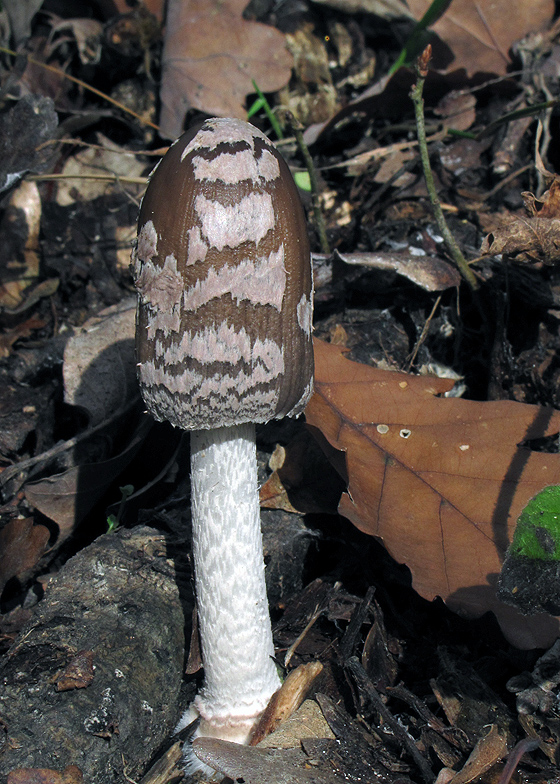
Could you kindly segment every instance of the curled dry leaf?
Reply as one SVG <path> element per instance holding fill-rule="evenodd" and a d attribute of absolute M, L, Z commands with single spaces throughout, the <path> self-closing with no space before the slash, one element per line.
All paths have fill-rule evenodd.
<path fill-rule="evenodd" d="M 491 725 L 479 740 L 461 770 L 449 780 L 449 784 L 468 784 L 480 777 L 493 766 L 506 756 L 508 748 L 508 737 L 506 731 L 497 723 Z"/>
<path fill-rule="evenodd" d="M 4 261 L 0 286 L 0 308 L 17 313 L 29 292 L 28 288 L 37 281 L 40 270 L 39 236 L 42 210 L 38 187 L 35 182 L 23 181 L 10 195 L 0 227 L 2 232 Z"/>
<path fill-rule="evenodd" d="M 481 253 L 493 255 L 504 254 L 520 262 L 541 262 L 548 265 L 556 264 L 560 259 L 560 181 L 555 179 L 540 201 L 531 193 L 522 193 L 528 217 L 511 216 L 510 221 L 501 221 L 500 225 L 486 236 L 481 247 Z"/>
<path fill-rule="evenodd" d="M 287 83 L 291 75 L 292 59 L 285 46 L 284 35 L 274 28 L 257 22 L 244 20 L 242 14 L 247 4 L 245 0 L 226 0 L 222 2 L 202 0 L 191 0 L 187 3 L 177 0 L 171 0 L 168 7 L 163 63 L 160 127 L 164 136 L 174 139 L 181 133 L 186 110 L 192 107 L 211 115 L 246 118 L 245 97 L 254 91 L 253 79 L 264 93 L 278 90 Z"/>
<path fill-rule="evenodd" d="M 368 267 L 373 269 L 393 271 L 428 291 L 440 291 L 459 285 L 461 279 L 457 270 L 444 260 L 435 257 L 421 256 L 423 257 L 413 256 L 411 252 L 371 252 L 342 253 L 335 251 L 336 258 L 350 265 Z M 313 264 L 318 264 L 330 258 L 324 254 L 312 253 Z"/>
<path fill-rule="evenodd" d="M 338 510 L 361 530 L 382 540 L 394 559 L 409 566 L 415 590 L 429 600 L 441 596 L 453 610 L 475 618 L 492 609 L 510 641 L 522 648 L 547 647 L 559 633 L 558 619 L 542 614 L 526 618 L 496 599 L 496 581 L 518 517 L 528 500 L 547 484 L 560 484 L 560 455 L 533 452 L 518 445 L 525 440 L 550 435 L 560 430 L 560 411 L 508 401 L 484 402 L 439 397 L 454 384 L 450 380 L 383 371 L 345 359 L 341 348 L 315 340 L 316 381 L 314 395 L 306 410 L 307 423 L 320 430 L 333 447 L 347 452 L 348 490 L 341 498 Z"/>

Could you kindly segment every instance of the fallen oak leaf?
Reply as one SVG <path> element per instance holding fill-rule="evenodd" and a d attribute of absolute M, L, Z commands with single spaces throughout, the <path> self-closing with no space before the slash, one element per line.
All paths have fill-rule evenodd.
<path fill-rule="evenodd" d="M 525 0 L 495 0 L 491 3 L 482 3 L 477 0 L 454 0 L 449 9 L 431 28 L 451 49 L 455 57 L 453 64 L 454 69 L 465 68 L 468 76 L 478 73 L 505 74 L 510 61 L 509 50 L 514 43 L 532 31 L 537 31 L 551 21 L 554 11 L 554 3 L 550 0 L 534 0 L 528 4 Z M 408 0 L 408 6 L 416 19 L 421 19 L 430 5 L 430 0 Z"/>
<path fill-rule="evenodd" d="M 380 538 L 394 559 L 410 567 L 414 589 L 428 600 L 441 596 L 451 609 L 469 617 L 478 617 L 492 609 L 509 640 L 520 647 L 547 647 L 559 633 L 558 619 L 542 614 L 528 618 L 496 599 L 496 582 L 518 515 L 529 499 L 545 485 L 560 483 L 560 455 L 533 452 L 518 445 L 525 440 L 554 434 L 560 429 L 560 412 L 510 401 L 481 402 L 441 397 L 453 384 L 449 380 L 384 371 L 344 359 L 342 348 L 315 340 L 315 393 L 305 411 L 308 424 L 319 429 L 333 447 L 345 451 L 349 490 L 341 498 L 338 511 L 364 532 Z"/>
<path fill-rule="evenodd" d="M 399 275 L 406 278 L 427 291 L 440 291 L 460 285 L 460 274 L 447 262 L 436 257 L 415 257 L 410 251 L 400 252 L 387 252 L 381 251 L 371 252 L 342 253 L 335 249 L 332 257 L 349 265 L 368 267 L 373 269 L 393 271 Z M 328 260 L 331 256 L 317 253 L 312 253 L 313 264 L 319 264 Z"/>
<path fill-rule="evenodd" d="M 293 60 L 286 48 L 283 34 L 271 26 L 243 19 L 242 15 L 247 4 L 245 0 L 225 0 L 210 2 L 206 0 L 172 0 L 168 6 L 163 62 L 160 127 L 165 137 L 174 138 L 181 133 L 187 108 L 194 108 L 211 115 L 246 118 L 244 103 L 247 95 L 254 92 L 253 79 L 264 93 L 280 89 L 289 81 Z"/>

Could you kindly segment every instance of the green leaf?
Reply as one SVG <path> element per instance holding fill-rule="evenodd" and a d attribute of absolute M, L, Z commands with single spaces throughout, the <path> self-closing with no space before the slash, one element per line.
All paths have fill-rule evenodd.
<path fill-rule="evenodd" d="M 294 172 L 294 180 L 297 186 L 302 190 L 306 192 L 311 192 L 311 184 L 309 174 L 307 171 Z"/>
<path fill-rule="evenodd" d="M 249 108 L 247 112 L 247 119 L 249 119 L 257 113 L 264 107 L 266 103 L 266 99 L 258 97 Z"/>
<path fill-rule="evenodd" d="M 509 552 L 513 555 L 523 556 L 534 560 L 547 561 L 560 561 L 560 486 L 554 485 L 545 488 L 529 501 L 519 517 Z"/>
<path fill-rule="evenodd" d="M 133 494 L 134 490 L 134 486 L 130 484 L 119 487 L 119 491 L 121 492 L 122 500 L 123 501 L 125 501 L 129 496 Z"/>

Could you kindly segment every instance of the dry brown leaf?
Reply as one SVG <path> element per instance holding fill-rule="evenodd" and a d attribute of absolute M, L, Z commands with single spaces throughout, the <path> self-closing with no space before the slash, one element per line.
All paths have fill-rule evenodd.
<path fill-rule="evenodd" d="M 171 0 L 168 9 L 163 61 L 160 126 L 164 137 L 175 138 L 181 133 L 187 108 L 194 108 L 209 114 L 245 118 L 246 112 L 244 105 L 246 96 L 254 91 L 253 79 L 264 93 L 277 90 L 287 83 L 291 75 L 292 59 L 286 48 L 283 34 L 271 26 L 243 19 L 242 14 L 247 4 L 245 0 L 228 0 L 208 2 L 208 0 Z"/>
<path fill-rule="evenodd" d="M 0 290 L 0 307 L 14 311 L 21 305 L 25 298 L 24 292 L 38 279 L 40 268 L 39 233 L 42 211 L 42 207 L 37 182 L 24 181 L 11 193 L 2 224 L 3 242 L 7 245 L 3 249 L 4 262 Z"/>
<path fill-rule="evenodd" d="M 453 386 L 450 380 L 383 371 L 345 359 L 341 348 L 315 340 L 315 393 L 306 410 L 307 423 L 319 429 L 333 447 L 345 451 L 349 483 L 338 510 L 361 530 L 382 540 L 395 560 L 410 567 L 414 588 L 428 600 L 440 595 L 453 610 L 474 618 L 492 609 L 509 639 L 520 647 L 548 647 L 558 634 L 559 620 L 543 614 L 527 618 L 497 600 L 495 590 L 501 564 L 518 516 L 529 499 L 546 485 L 560 484 L 560 455 L 533 452 L 517 446 L 522 440 L 554 434 L 560 429 L 560 411 L 508 401 L 482 402 L 437 397 Z"/>
<path fill-rule="evenodd" d="M 38 330 L 43 328 L 47 325 L 47 321 L 35 315 L 11 329 L 5 329 L 0 336 L 0 357 L 4 358 L 9 356 L 11 349 L 15 342 L 21 338 L 25 338 L 30 336 L 34 330 Z"/>
<path fill-rule="evenodd" d="M 297 514 L 298 510 L 294 507 L 290 501 L 286 490 L 279 476 L 277 471 L 274 471 L 260 489 L 259 494 L 261 508 L 274 509 L 280 509 L 284 511 Z"/>
<path fill-rule="evenodd" d="M 8 522 L 0 532 L 0 594 L 8 581 L 14 577 L 18 577 L 23 583 L 45 551 L 50 537 L 49 529 L 41 524 L 34 525 L 32 517 L 21 519 L 16 519 Z"/>
<path fill-rule="evenodd" d="M 512 44 L 529 33 L 540 29 L 551 21 L 554 11 L 554 0 L 494 0 L 490 3 L 482 0 L 454 0 L 450 7 L 439 21 L 431 28 L 450 48 L 455 56 L 453 68 L 465 68 L 469 76 L 478 73 L 505 74 L 510 61 L 509 50 Z M 415 18 L 420 20 L 431 4 L 431 0 L 408 0 L 408 4 Z"/>
<path fill-rule="evenodd" d="M 497 723 L 491 725 L 488 730 L 479 740 L 460 771 L 450 779 L 449 784 L 468 784 L 481 776 L 493 766 L 507 755 L 508 736 L 505 730 Z"/>
<path fill-rule="evenodd" d="M 144 417 L 131 435 L 130 440 L 122 451 L 106 460 L 93 463 L 84 463 L 68 469 L 59 474 L 55 474 L 25 484 L 25 495 L 28 503 L 55 522 L 59 527 L 57 546 L 61 545 L 74 531 L 76 527 L 90 511 L 119 475 L 129 464 L 141 447 L 152 425 L 150 418 Z"/>
<path fill-rule="evenodd" d="M 469 129 L 474 124 L 476 117 L 476 100 L 474 94 L 458 91 L 451 91 L 445 95 L 434 109 L 434 113 L 443 118 L 445 126 L 449 129 L 452 129 L 464 131 Z"/>
<path fill-rule="evenodd" d="M 542 218 L 550 218 L 548 219 L 560 218 L 560 179 L 554 178 L 550 185 L 549 189 L 539 199 L 530 192 L 526 192 L 522 194 L 526 210 L 531 217 L 538 215 Z"/>
<path fill-rule="evenodd" d="M 337 250 L 334 256 L 348 265 L 362 266 L 380 270 L 391 270 L 413 282 L 428 291 L 439 291 L 458 286 L 461 279 L 456 269 L 447 262 L 436 257 L 424 256 L 414 256 L 412 251 L 370 252 L 342 253 Z M 312 258 L 314 263 L 324 261 L 330 257 L 323 254 L 313 253 Z"/>
<path fill-rule="evenodd" d="M 481 253 L 493 255 L 504 254 L 520 262 L 554 264 L 560 261 L 560 181 L 555 179 L 540 201 L 532 193 L 522 193 L 528 217 L 510 216 L 508 220 L 500 219 L 500 224 L 486 236 L 481 247 Z"/>
<path fill-rule="evenodd" d="M 61 772 L 52 769 L 36 768 L 22 768 L 14 770 L 8 774 L 7 784 L 82 784 L 83 780 L 83 775 L 80 769 L 74 765 L 69 765 Z"/>

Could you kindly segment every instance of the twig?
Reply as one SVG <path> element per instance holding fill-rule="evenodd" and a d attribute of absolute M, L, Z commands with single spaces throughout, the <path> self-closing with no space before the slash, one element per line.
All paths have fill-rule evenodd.
<path fill-rule="evenodd" d="M 298 146 L 303 156 L 306 168 L 309 174 L 311 189 L 313 212 L 322 252 L 326 254 L 330 254 L 330 248 L 327 236 L 323 213 L 320 205 L 318 184 L 315 167 L 307 145 L 304 140 L 302 131 L 297 120 L 291 116 L 291 123 Z"/>
<path fill-rule="evenodd" d="M 412 758 L 418 768 L 423 779 L 428 783 L 433 782 L 433 775 L 432 768 L 417 747 L 413 738 L 392 714 L 381 698 L 357 657 L 353 656 L 344 664 L 355 680 L 358 690 L 364 694 L 372 709 L 378 713 L 384 726 L 383 734 L 387 737 L 391 734 L 395 743 L 399 744 Z M 381 727 L 376 727 L 377 731 L 381 733 Z"/>
<path fill-rule="evenodd" d="M 414 104 L 419 147 L 425 181 L 435 220 L 439 230 L 443 238 L 447 249 L 463 277 L 473 291 L 478 289 L 478 283 L 445 220 L 437 194 L 429 157 L 424 120 L 424 111 L 423 90 L 427 72 L 428 63 L 431 57 L 431 47 L 429 44 L 418 59 L 416 68 L 417 78 L 416 84 L 412 88 L 410 95 Z"/>
<path fill-rule="evenodd" d="M 84 89 L 89 91 L 120 109 L 122 111 L 132 116 L 143 125 L 146 125 L 158 131 L 160 130 L 159 126 L 144 118 L 123 104 L 117 101 L 101 91 L 89 85 L 85 82 L 77 78 L 70 75 L 57 67 L 44 63 L 28 55 L 25 55 L 28 62 L 58 75 L 78 85 Z M 6 47 L 0 46 L 0 52 L 16 57 L 18 53 Z"/>
<path fill-rule="evenodd" d="M 410 372 L 410 371 L 415 360 L 418 352 L 421 346 L 425 340 L 429 329 L 430 324 L 442 299 L 441 293 L 437 298 L 429 315 L 424 325 L 420 336 L 416 342 L 412 353 L 405 367 L 406 372 Z"/>
<path fill-rule="evenodd" d="M 24 472 L 28 469 L 52 459 L 60 454 L 72 449 L 85 439 L 89 438 L 96 433 L 122 418 L 124 414 L 129 411 L 138 404 L 140 398 L 139 394 L 132 399 L 109 416 L 100 422 L 75 436 L 65 441 L 60 442 L 49 449 L 35 456 L 22 460 L 15 464 L 5 469 L 0 475 L 0 489 L 4 487 L 19 474 Z"/>
<path fill-rule="evenodd" d="M 27 175 L 26 180 L 39 182 L 44 181 L 58 181 L 70 179 L 106 181 L 112 183 L 118 183 L 146 185 L 148 177 L 130 177 L 113 174 L 76 174 L 52 173 L 50 174 Z"/>

